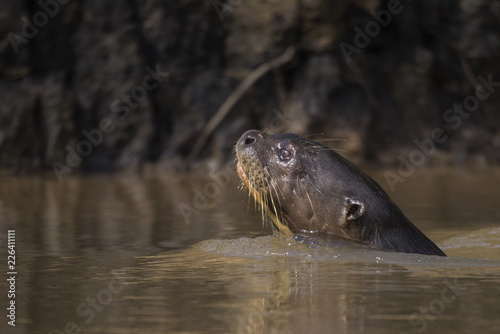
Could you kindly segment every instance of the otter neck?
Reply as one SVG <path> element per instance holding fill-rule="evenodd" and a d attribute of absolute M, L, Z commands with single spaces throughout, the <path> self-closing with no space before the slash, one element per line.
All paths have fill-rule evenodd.
<path fill-rule="evenodd" d="M 385 222 L 383 232 L 378 229 L 370 243 L 372 245 L 378 248 L 385 249 L 391 249 L 400 252 L 421 254 L 446 256 L 446 254 L 435 244 L 418 229 L 410 220 L 401 213 L 401 215 L 393 216 L 390 223 Z"/>

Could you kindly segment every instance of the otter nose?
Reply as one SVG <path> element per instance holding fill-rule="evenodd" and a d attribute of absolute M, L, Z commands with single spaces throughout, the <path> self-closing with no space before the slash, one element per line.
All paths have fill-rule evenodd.
<path fill-rule="evenodd" d="M 260 139 L 264 138 L 262 134 L 258 131 L 254 130 L 248 130 L 242 137 L 241 142 L 243 145 L 244 146 L 248 146 L 252 145 L 258 141 Z"/>

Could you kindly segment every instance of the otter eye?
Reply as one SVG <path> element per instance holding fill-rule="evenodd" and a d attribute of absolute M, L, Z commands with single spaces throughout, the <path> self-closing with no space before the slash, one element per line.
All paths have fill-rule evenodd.
<path fill-rule="evenodd" d="M 289 161 L 292 157 L 293 155 L 291 151 L 285 148 L 281 148 L 279 151 L 279 156 L 282 161 Z"/>

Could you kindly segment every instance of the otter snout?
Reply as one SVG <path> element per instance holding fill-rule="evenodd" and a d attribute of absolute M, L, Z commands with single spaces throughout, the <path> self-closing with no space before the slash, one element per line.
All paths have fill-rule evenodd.
<path fill-rule="evenodd" d="M 236 145 L 236 151 L 238 163 L 237 164 L 237 170 L 239 175 L 243 182 L 250 186 L 260 189 L 265 187 L 267 180 L 261 160 L 259 157 L 259 152 L 267 135 L 257 130 L 248 130 L 241 136 Z"/>
<path fill-rule="evenodd" d="M 243 149 L 254 145 L 258 143 L 259 141 L 264 139 L 264 135 L 262 132 L 255 130 L 248 130 L 242 135 L 238 141 L 237 145 L 237 149 Z"/>
<path fill-rule="evenodd" d="M 247 162 L 247 160 L 258 160 L 257 155 L 258 150 L 265 138 L 265 134 L 259 131 L 255 130 L 248 130 L 240 137 L 236 145 L 236 152 L 238 161 L 243 162 Z"/>

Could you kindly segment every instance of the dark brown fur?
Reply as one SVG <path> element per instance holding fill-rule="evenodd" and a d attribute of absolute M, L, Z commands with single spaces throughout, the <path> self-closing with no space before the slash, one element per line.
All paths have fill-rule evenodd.
<path fill-rule="evenodd" d="M 378 248 L 410 253 L 445 256 L 445 254 L 410 221 L 377 183 L 351 163 L 332 150 L 318 143 L 293 134 L 268 135 L 258 131 L 251 130 L 243 134 L 236 146 L 239 175 L 248 187 L 254 190 L 253 194 L 270 216 L 275 215 L 278 221 L 273 219 L 274 224 L 282 231 L 288 229 L 292 232 L 306 232 L 327 234 Z"/>

